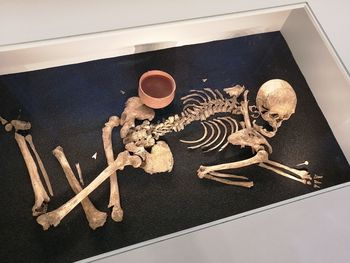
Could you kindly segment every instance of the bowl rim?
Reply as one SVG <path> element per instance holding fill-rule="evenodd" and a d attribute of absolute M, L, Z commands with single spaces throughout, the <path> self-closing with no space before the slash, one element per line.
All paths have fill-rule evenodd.
<path fill-rule="evenodd" d="M 144 96 L 153 100 L 155 100 L 159 101 L 171 98 L 174 94 L 176 89 L 176 83 L 173 77 L 168 73 L 164 71 L 160 70 L 151 70 L 142 74 L 139 80 L 139 92 L 141 92 Z M 159 98 L 151 96 L 144 91 L 141 84 L 144 79 L 154 75 L 159 75 L 163 76 L 167 78 L 171 81 L 172 85 L 171 86 L 172 89 L 168 96 L 161 97 Z"/>

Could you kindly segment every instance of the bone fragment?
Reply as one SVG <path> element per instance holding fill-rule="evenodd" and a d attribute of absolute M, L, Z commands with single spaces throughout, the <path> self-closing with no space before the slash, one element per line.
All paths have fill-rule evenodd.
<path fill-rule="evenodd" d="M 13 125 L 11 123 L 7 123 L 5 126 L 5 131 L 7 132 L 11 132 L 13 128 Z"/>
<path fill-rule="evenodd" d="M 244 86 L 237 85 L 232 87 L 226 88 L 225 87 L 224 92 L 228 94 L 229 96 L 233 97 L 237 97 L 239 96 L 244 92 L 245 88 Z"/>
<path fill-rule="evenodd" d="M 207 129 L 206 125 L 202 122 L 199 123 L 203 126 L 204 130 L 204 133 L 202 137 L 196 140 L 191 141 L 187 140 L 180 140 L 180 142 L 185 143 L 191 144 L 200 142 L 206 138 L 207 134 Z"/>
<path fill-rule="evenodd" d="M 117 175 L 115 171 L 110 177 L 110 197 L 108 207 L 112 207 L 112 212 L 111 216 L 114 221 L 118 222 L 122 221 L 123 217 L 123 211 L 121 207 L 120 200 L 120 196 Z M 105 126 L 102 130 L 102 134 L 104 149 L 108 165 L 112 164 L 114 160 L 114 156 L 112 144 L 112 130 L 120 124 L 120 119 L 116 116 L 111 116 L 106 124 L 105 122 Z"/>
<path fill-rule="evenodd" d="M 50 195 L 53 196 L 53 192 L 50 180 L 46 170 L 42 161 L 39 155 L 33 142 L 32 136 L 31 135 L 27 135 L 25 138 L 25 139 L 29 145 L 32 150 L 34 154 L 38 164 L 41 172 L 43 176 L 44 180 Z"/>
<path fill-rule="evenodd" d="M 310 164 L 308 163 L 310 162 L 306 161 L 305 162 L 297 164 L 296 166 L 301 166 L 306 165 L 306 166 Z"/>
<path fill-rule="evenodd" d="M 8 122 L 8 121 L 0 116 L 0 121 L 2 125 L 6 125 Z"/>
<path fill-rule="evenodd" d="M 97 157 L 97 151 L 92 157 L 92 159 L 95 159 L 96 161 Z"/>
<path fill-rule="evenodd" d="M 13 120 L 12 119 L 11 124 L 15 129 L 15 131 L 22 130 L 22 131 L 31 129 L 31 123 L 29 122 L 18 120 Z"/>
<path fill-rule="evenodd" d="M 40 179 L 37 167 L 28 147 L 25 138 L 21 135 L 15 132 L 15 139 L 19 147 L 26 165 L 29 173 L 34 193 L 35 202 L 32 211 L 33 216 L 37 216 L 46 212 L 47 208 L 47 204 L 50 200 L 50 199 Z"/>
<path fill-rule="evenodd" d="M 84 186 L 84 182 L 81 168 L 79 163 L 76 163 L 75 165 L 78 175 L 79 180 L 81 185 Z"/>
<path fill-rule="evenodd" d="M 135 169 L 141 165 L 141 158 L 137 156 L 132 156 L 127 152 L 129 151 L 125 151 L 120 153 L 115 161 L 101 172 L 95 179 L 74 197 L 60 207 L 55 210 L 42 215 L 37 218 L 37 222 L 42 225 L 44 230 L 46 230 L 51 226 L 57 226 L 64 217 L 77 205 L 84 199 L 101 184 L 112 174 L 116 171 L 124 169 L 125 166 L 132 165 Z"/>
<path fill-rule="evenodd" d="M 95 207 L 88 197 L 87 197 L 81 201 L 81 203 L 90 227 L 94 230 L 99 227 L 103 226 L 106 221 L 107 214 L 96 209 Z M 68 182 L 75 194 L 77 194 L 82 191 L 82 187 L 81 187 L 72 170 L 65 155 L 62 147 L 58 146 L 57 148 L 53 150 L 53 153 L 59 162 L 66 176 Z"/>

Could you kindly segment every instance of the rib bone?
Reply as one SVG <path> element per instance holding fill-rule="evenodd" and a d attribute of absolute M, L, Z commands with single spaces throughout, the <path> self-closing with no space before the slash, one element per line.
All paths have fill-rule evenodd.
<path fill-rule="evenodd" d="M 110 177 L 110 197 L 108 207 L 112 207 L 112 212 L 111 216 L 114 221 L 118 222 L 122 221 L 123 217 L 123 211 L 121 207 L 120 200 L 120 196 L 117 175 L 115 171 Z M 114 160 L 114 155 L 112 145 L 112 132 L 113 128 L 119 126 L 120 122 L 119 118 L 116 116 L 111 116 L 106 124 L 105 122 L 105 126 L 102 130 L 102 134 L 104 149 L 108 165 L 112 164 Z"/>
<path fill-rule="evenodd" d="M 37 222 L 42 225 L 44 230 L 46 230 L 51 226 L 49 225 L 57 226 L 64 217 L 77 205 L 84 199 L 101 184 L 112 174 L 116 171 L 124 169 L 124 166 L 131 165 L 135 168 L 139 167 L 142 162 L 140 157 L 136 156 L 131 156 L 128 151 L 124 151 L 119 154 L 116 160 L 98 175 L 93 181 L 74 197 L 60 207 L 55 210 L 48 213 L 42 215 L 37 218 Z"/>
<path fill-rule="evenodd" d="M 204 102 L 206 102 L 206 98 L 204 97 L 200 94 L 196 93 L 192 93 L 192 94 L 187 95 L 181 98 L 182 101 L 184 101 L 190 98 L 197 97 L 201 98 L 203 101 Z"/>
<path fill-rule="evenodd" d="M 213 139 L 215 140 L 209 141 L 209 143 L 204 145 L 200 148 L 203 148 L 201 149 L 209 147 L 211 145 L 217 141 L 221 134 L 221 131 L 219 126 L 215 120 L 213 121 L 208 121 L 211 123 L 216 127 L 218 132 L 215 138 Z"/>
<path fill-rule="evenodd" d="M 49 177 L 42 161 L 36 149 L 31 135 L 27 135 L 25 138 L 33 152 L 37 161 L 42 174 L 47 187 L 49 192 L 51 196 L 53 196 L 53 192 Z"/>
<path fill-rule="evenodd" d="M 208 101 L 211 101 L 212 98 L 204 91 L 202 90 L 190 90 L 190 92 L 197 92 L 205 95 L 206 96 Z"/>
<path fill-rule="evenodd" d="M 226 126 L 221 120 L 217 119 L 218 120 L 214 120 L 223 126 L 224 128 L 224 134 L 222 138 L 219 143 L 207 150 L 204 152 L 209 152 L 214 150 L 220 146 L 224 141 L 226 139 L 227 133 L 227 128 Z"/>
<path fill-rule="evenodd" d="M 238 130 L 238 126 L 237 121 L 229 117 L 222 117 L 218 119 L 224 120 L 229 123 L 229 124 L 231 128 L 231 133 L 229 134 L 231 134 Z M 228 140 L 219 150 L 219 152 L 220 152 L 228 146 L 229 142 Z M 235 124 L 235 128 L 234 126 Z"/>
<path fill-rule="evenodd" d="M 191 141 L 185 140 L 180 140 L 180 142 L 185 143 L 191 144 L 200 142 L 206 138 L 207 134 L 207 129 L 206 125 L 202 122 L 199 123 L 204 127 L 204 133 L 202 137 L 196 140 Z"/>
<path fill-rule="evenodd" d="M 217 95 L 215 94 L 211 88 L 204 88 L 205 91 L 207 91 L 213 95 L 215 101 L 217 99 Z"/>
<path fill-rule="evenodd" d="M 201 143 L 201 144 L 195 146 L 191 146 L 187 148 L 189 149 L 195 149 L 199 148 L 207 143 L 211 140 L 215 133 L 215 131 L 212 124 L 208 122 L 203 122 L 208 125 L 209 125 L 209 126 L 211 129 L 211 133 L 208 139 Z"/>
<path fill-rule="evenodd" d="M 23 157 L 29 173 L 31 181 L 35 199 L 35 203 L 32 209 L 33 216 L 37 216 L 46 212 L 47 208 L 47 204 L 50 200 L 50 199 L 40 179 L 37 167 L 28 147 L 25 138 L 21 135 L 15 132 L 15 139 L 19 147 Z"/>
<path fill-rule="evenodd" d="M 94 230 L 99 227 L 103 226 L 106 221 L 107 214 L 96 209 L 95 207 L 88 197 L 87 197 L 80 202 L 86 215 L 90 227 Z M 77 194 L 82 191 L 82 187 L 81 187 L 72 170 L 67 160 L 62 147 L 58 146 L 53 152 L 54 155 L 57 159 L 61 165 L 65 174 L 69 184 L 75 194 Z"/>

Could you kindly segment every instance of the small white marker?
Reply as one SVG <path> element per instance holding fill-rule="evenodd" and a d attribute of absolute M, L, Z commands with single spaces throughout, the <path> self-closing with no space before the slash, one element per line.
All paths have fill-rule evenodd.
<path fill-rule="evenodd" d="M 124 90 L 120 90 L 120 92 L 123 96 L 125 93 L 125 91 Z"/>
<path fill-rule="evenodd" d="M 205 78 L 201 80 L 204 82 L 206 82 L 208 80 Z"/>
<path fill-rule="evenodd" d="M 305 162 L 295 165 L 298 166 L 306 165 L 306 166 L 310 164 L 308 163 L 310 162 L 306 161 Z"/>
<path fill-rule="evenodd" d="M 97 157 L 97 151 L 92 157 L 92 159 L 95 159 L 96 161 Z"/>

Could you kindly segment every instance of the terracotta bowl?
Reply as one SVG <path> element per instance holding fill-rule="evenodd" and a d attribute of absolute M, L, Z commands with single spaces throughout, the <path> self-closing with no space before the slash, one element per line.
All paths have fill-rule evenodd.
<path fill-rule="evenodd" d="M 138 95 L 143 103 L 149 107 L 154 109 L 158 109 L 163 108 L 169 105 L 173 100 L 175 95 L 176 85 L 175 81 L 171 75 L 163 71 L 157 70 L 152 70 L 144 73 L 141 77 L 139 81 Z"/>

